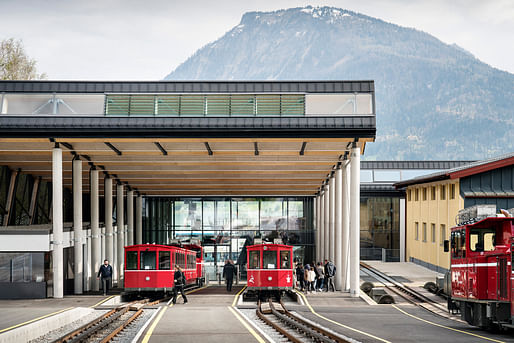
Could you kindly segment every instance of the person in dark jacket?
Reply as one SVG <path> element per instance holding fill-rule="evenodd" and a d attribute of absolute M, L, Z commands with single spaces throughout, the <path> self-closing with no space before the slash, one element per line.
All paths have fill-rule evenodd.
<path fill-rule="evenodd" d="M 179 265 L 175 265 L 174 280 L 174 287 L 173 298 L 172 300 L 173 304 L 176 304 L 176 300 L 178 295 L 178 292 L 180 292 L 184 301 L 185 305 L 188 301 L 183 288 L 184 287 L 186 283 L 186 279 L 184 274 L 182 270 Z"/>
<path fill-rule="evenodd" d="M 325 260 L 325 264 L 324 267 L 326 283 L 327 293 L 332 287 L 332 291 L 335 292 L 335 288 L 334 279 L 336 272 L 336 267 L 331 261 Z"/>
<path fill-rule="evenodd" d="M 113 271 L 111 266 L 109 264 L 108 259 L 104 260 L 104 263 L 100 268 L 97 275 L 97 279 L 101 278 L 102 287 L 103 291 L 103 295 L 107 295 L 112 278 Z"/>
<path fill-rule="evenodd" d="M 233 280 L 234 277 L 237 273 L 236 267 L 232 264 L 230 260 L 226 260 L 223 269 L 223 277 L 225 278 L 226 282 L 226 288 L 228 292 L 231 292 Z"/>
<path fill-rule="evenodd" d="M 302 264 L 300 261 L 297 263 L 296 270 L 297 279 L 301 291 L 304 291 L 305 286 L 304 281 L 304 269 Z"/>

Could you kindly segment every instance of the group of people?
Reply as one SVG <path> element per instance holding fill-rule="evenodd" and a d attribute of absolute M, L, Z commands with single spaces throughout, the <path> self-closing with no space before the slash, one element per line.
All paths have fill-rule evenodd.
<path fill-rule="evenodd" d="M 297 262 L 294 271 L 296 275 L 297 286 L 301 291 L 314 293 L 313 292 L 331 291 L 335 293 L 335 286 L 334 279 L 336 272 L 336 267 L 334 263 L 325 259 L 324 263 L 319 262 L 310 264 L 303 265 L 301 262 Z"/>

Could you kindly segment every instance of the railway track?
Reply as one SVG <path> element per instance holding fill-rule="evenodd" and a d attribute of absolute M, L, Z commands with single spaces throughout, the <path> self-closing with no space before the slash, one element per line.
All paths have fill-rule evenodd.
<path fill-rule="evenodd" d="M 257 310 L 256 311 L 257 316 L 266 324 L 282 335 L 287 340 L 295 343 L 306 342 L 321 342 L 326 343 L 343 342 L 351 342 L 336 334 L 327 330 L 316 324 L 305 320 L 292 313 L 287 310 L 282 302 L 278 303 L 273 303 L 271 298 L 268 303 L 262 303 L 259 301 Z M 276 304 L 278 308 L 275 307 Z"/>
<path fill-rule="evenodd" d="M 109 311 L 98 318 L 89 322 L 70 332 L 53 341 L 55 343 L 95 342 L 108 342 L 118 335 L 143 313 L 143 308 L 146 306 L 153 305 L 158 303 L 162 300 L 158 300 L 150 302 L 150 299 L 142 299 L 126 304 L 117 307 Z"/>
<path fill-rule="evenodd" d="M 386 288 L 396 295 L 400 297 L 408 302 L 445 318 L 451 319 L 463 323 L 457 316 L 451 315 L 445 306 L 419 292 L 397 281 L 386 274 L 381 272 L 365 263 L 361 261 L 360 266 L 365 273 L 374 278 L 379 282 L 383 284 L 385 288 Z"/>

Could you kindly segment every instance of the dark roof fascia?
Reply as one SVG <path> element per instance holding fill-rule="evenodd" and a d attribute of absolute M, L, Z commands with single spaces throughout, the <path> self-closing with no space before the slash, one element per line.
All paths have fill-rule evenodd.
<path fill-rule="evenodd" d="M 30 81 L 0 81 L 0 92 L 13 93 L 101 93 L 203 93 L 286 93 L 290 92 L 301 93 L 374 93 L 374 80 L 332 81 L 226 81 L 60 81 L 32 80 Z"/>
<path fill-rule="evenodd" d="M 372 115 L 356 116 L 322 117 L 318 116 L 304 117 L 117 117 L 95 116 L 10 116 L 0 116 L 0 137 L 7 138 L 46 138 L 50 137 L 57 138 L 94 138 L 98 137 L 107 138 L 153 137 L 200 138 L 204 137 L 237 138 L 247 137 L 266 138 L 375 138 L 376 134 L 376 117 Z"/>
<path fill-rule="evenodd" d="M 372 169 L 376 170 L 381 169 L 393 170 L 396 169 L 400 170 L 419 169 L 425 170 L 434 169 L 448 169 L 472 163 L 473 161 L 452 161 L 437 160 L 433 161 L 361 161 L 361 169 Z"/>

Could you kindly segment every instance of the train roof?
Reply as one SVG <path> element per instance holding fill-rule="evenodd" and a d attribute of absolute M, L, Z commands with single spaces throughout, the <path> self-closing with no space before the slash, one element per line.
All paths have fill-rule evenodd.
<path fill-rule="evenodd" d="M 257 248 L 266 246 L 269 247 L 289 248 L 293 248 L 292 247 L 291 245 L 279 244 L 268 243 L 264 243 L 262 244 L 258 244 L 250 245 L 246 247 L 248 249 Z"/>
<path fill-rule="evenodd" d="M 485 228 L 493 224 L 505 221 L 510 221 L 514 223 L 514 217 L 487 217 L 477 222 L 476 222 L 452 227 L 452 230 L 456 230 L 464 227 L 465 226 L 469 226 L 473 228 Z"/>

